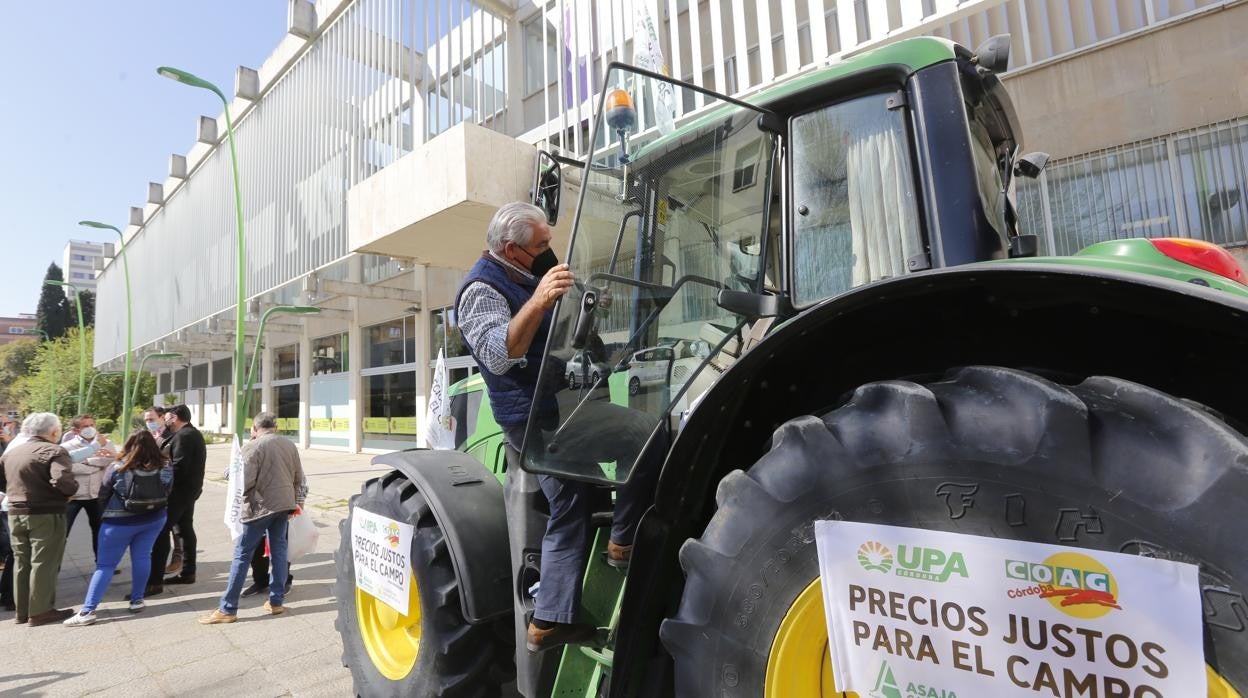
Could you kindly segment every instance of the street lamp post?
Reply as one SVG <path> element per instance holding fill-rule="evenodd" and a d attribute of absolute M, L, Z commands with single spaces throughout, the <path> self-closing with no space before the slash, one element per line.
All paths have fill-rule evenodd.
<path fill-rule="evenodd" d="M 233 364 L 235 395 L 234 434 L 241 442 L 245 419 L 242 410 L 236 408 L 245 404 L 248 389 L 244 384 L 245 377 L 244 366 L 245 361 L 244 332 L 246 293 L 245 285 L 246 269 L 244 222 L 236 147 L 228 100 L 223 92 L 212 83 L 185 71 L 163 65 L 156 70 L 159 75 L 190 86 L 208 90 L 215 94 L 223 102 L 232 169 L 236 214 L 236 271 L 237 281 L 235 325 L 235 342 Z"/>
<path fill-rule="evenodd" d="M 109 371 L 107 372 L 96 372 L 92 377 L 88 384 L 84 401 L 84 404 L 89 405 L 90 397 L 92 393 L 95 382 L 98 377 L 102 375 L 117 375 L 122 372 L 116 371 Z M 80 414 L 84 411 L 80 408 Z"/>
<path fill-rule="evenodd" d="M 57 412 L 56 397 L 56 371 L 54 366 L 49 366 L 50 384 L 50 405 L 49 412 Z M 28 328 L 22 332 L 27 335 L 38 335 L 43 337 L 44 341 L 51 341 L 48 333 L 42 330 L 32 328 Z"/>
<path fill-rule="evenodd" d="M 267 308 L 261 316 L 257 332 L 256 343 L 246 380 L 246 395 L 241 402 L 236 402 L 236 413 L 242 414 L 244 421 L 249 410 L 252 391 L 251 386 L 254 382 L 262 344 L 264 329 L 269 317 L 276 313 L 302 315 L 320 313 L 320 308 L 313 306 L 280 305 Z"/>
<path fill-rule="evenodd" d="M 79 363 L 78 409 L 77 414 L 84 414 L 84 394 L 86 361 L 85 328 L 80 296 L 80 290 L 72 283 L 63 281 L 47 280 L 44 284 L 72 289 L 77 311 L 78 324 L 80 332 L 79 339 L 80 358 Z"/>
<path fill-rule="evenodd" d="M 132 395 L 129 402 L 133 405 L 137 400 L 138 389 L 142 378 L 144 366 L 148 359 L 158 359 L 156 360 L 178 358 L 183 354 L 176 352 L 154 352 L 146 355 L 142 357 L 135 375 L 135 382 Z"/>
<path fill-rule="evenodd" d="M 120 245 L 118 253 L 122 258 L 126 292 L 127 316 L 126 350 L 124 368 L 122 413 L 119 417 L 118 421 L 123 439 L 127 437 L 130 429 L 130 416 L 131 404 L 129 400 L 130 390 L 131 361 L 132 349 L 132 306 L 130 278 L 128 268 L 128 257 L 124 235 L 121 230 L 112 225 L 90 220 L 83 220 L 78 223 L 83 226 L 114 231 L 118 236 Z"/>

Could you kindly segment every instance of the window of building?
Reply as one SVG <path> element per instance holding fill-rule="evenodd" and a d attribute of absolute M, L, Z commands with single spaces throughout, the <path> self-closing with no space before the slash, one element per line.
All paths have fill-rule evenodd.
<path fill-rule="evenodd" d="M 547 26 L 545 45 L 545 60 L 543 56 L 543 46 L 542 25 L 546 23 L 540 13 L 536 18 L 524 24 L 525 96 L 529 96 L 543 89 L 557 78 L 559 60 L 558 49 L 560 45 L 553 28 Z"/>
<path fill-rule="evenodd" d="M 274 411 L 278 419 L 278 432 L 292 436 L 298 434 L 300 411 L 300 386 L 296 384 L 274 386 L 273 391 L 276 404 Z M 259 397 L 253 398 L 258 405 Z"/>
<path fill-rule="evenodd" d="M 172 392 L 172 373 L 165 372 L 158 375 L 158 387 L 157 392 L 162 395 Z"/>
<path fill-rule="evenodd" d="M 186 368 L 183 368 L 173 371 L 173 392 L 181 392 L 187 390 L 188 378 L 188 372 Z"/>
<path fill-rule="evenodd" d="M 212 361 L 212 375 L 211 386 L 215 387 L 231 385 L 233 383 L 232 362 L 231 357 Z"/>
<path fill-rule="evenodd" d="M 461 333 L 457 325 L 453 321 L 453 310 L 450 306 L 435 310 L 430 313 L 430 358 L 434 360 L 441 349 L 447 359 L 465 356 L 470 354 L 465 344 Z"/>
<path fill-rule="evenodd" d="M 71 255 L 71 259 L 75 261 L 89 261 L 89 259 L 86 255 L 76 254 Z"/>
<path fill-rule="evenodd" d="M 415 315 L 410 315 L 397 319 L 364 328 L 364 344 L 365 364 L 362 368 L 373 368 L 398 365 L 415 362 Z"/>
<path fill-rule="evenodd" d="M 366 445 L 370 447 L 385 447 L 380 445 L 367 443 L 371 441 L 417 441 L 416 394 L 416 375 L 413 369 L 398 372 L 367 376 L 362 379 L 363 423 Z"/>
<path fill-rule="evenodd" d="M 14 334 L 21 335 L 26 334 L 26 328 L 15 326 L 11 326 L 7 329 L 9 334 Z"/>
<path fill-rule="evenodd" d="M 299 344 L 293 344 L 273 349 L 274 379 L 279 380 L 294 379 L 300 377 L 299 366 Z"/>
<path fill-rule="evenodd" d="M 76 272 L 72 272 L 71 277 L 75 279 L 86 279 L 90 278 L 90 275 L 84 272 L 78 272 L 74 271 Z"/>
<path fill-rule="evenodd" d="M 193 389 L 208 387 L 208 373 L 209 363 L 205 363 L 196 365 L 191 368 L 190 385 L 189 387 Z"/>
<path fill-rule="evenodd" d="M 348 334 L 344 332 L 311 340 L 312 366 L 312 375 L 324 375 L 345 372 L 349 370 L 348 355 Z"/>

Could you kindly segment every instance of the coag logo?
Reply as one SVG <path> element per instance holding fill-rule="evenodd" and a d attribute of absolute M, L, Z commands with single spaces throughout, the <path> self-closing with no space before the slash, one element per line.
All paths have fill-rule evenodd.
<path fill-rule="evenodd" d="M 384 533 L 386 541 L 392 549 L 397 548 L 400 540 L 399 535 L 400 531 L 396 522 L 390 522 L 386 525 Z"/>
<path fill-rule="evenodd" d="M 894 561 L 893 555 L 887 547 L 877 541 L 867 541 L 860 546 L 857 553 L 858 562 L 866 571 L 877 571 L 887 574 L 892 568 Z"/>
<path fill-rule="evenodd" d="M 1010 560 L 1006 561 L 1006 576 L 1010 579 L 1034 583 L 1035 587 L 1021 591 L 1011 590 L 1011 598 L 1034 595 L 1044 599 L 1066 615 L 1081 619 L 1092 619 L 1101 617 L 1116 609 L 1122 610 L 1117 600 L 1119 591 L 1117 581 L 1107 567 L 1087 554 L 1072 552 L 1062 552 L 1050 556 L 1040 563 Z"/>

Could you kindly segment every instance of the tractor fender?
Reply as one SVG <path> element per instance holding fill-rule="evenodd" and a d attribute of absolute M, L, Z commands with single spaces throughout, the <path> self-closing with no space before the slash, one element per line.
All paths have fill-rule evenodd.
<path fill-rule="evenodd" d="M 428 502 L 445 536 L 456 577 L 466 621 L 477 624 L 512 612 L 508 531 L 502 486 L 496 477 L 477 460 L 460 451 L 416 449 L 392 452 L 373 457 L 372 464 L 394 468 L 408 478 Z"/>
<path fill-rule="evenodd" d="M 715 509 L 715 492 L 722 477 L 734 469 L 747 469 L 767 451 L 774 429 L 791 418 L 832 410 L 858 386 L 873 381 L 936 376 L 955 366 L 986 365 L 1031 370 L 1063 382 L 1099 374 L 1132 381 L 1208 406 L 1233 425 L 1248 425 L 1248 404 L 1241 393 L 1248 380 L 1248 298 L 1192 283 L 1099 267 L 1036 263 L 991 262 L 922 272 L 867 285 L 807 308 L 780 326 L 729 368 L 700 400 L 670 450 L 659 479 L 654 504 L 639 526 L 623 603 L 615 654 L 616 675 L 610 696 L 642 695 L 646 672 L 631 669 L 656 652 L 658 625 L 684 583 L 676 553 L 687 538 L 700 535 Z"/>

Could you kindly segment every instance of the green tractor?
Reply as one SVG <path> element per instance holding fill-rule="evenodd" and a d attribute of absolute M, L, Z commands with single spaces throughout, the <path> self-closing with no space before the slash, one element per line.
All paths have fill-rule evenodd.
<path fill-rule="evenodd" d="M 1193 240 L 1125 240 L 1100 243 L 1070 257 L 1037 257 L 1036 238 L 1019 233 L 1011 192 L 1014 177 L 1038 175 L 1047 155 L 1023 154 L 1016 113 L 997 76 L 1005 68 L 1009 39 L 997 37 L 976 52 L 935 37 L 904 40 L 797 77 L 741 101 L 625 65 L 610 66 L 582 173 L 569 260 L 579 283 L 557 307 L 541 382 L 558 391 L 561 422 L 522 454 L 505 447 L 479 378 L 460 382 L 452 392 L 459 450 L 394 452 L 373 459 L 394 471 L 366 483 L 343 524 L 335 591 L 346 663 L 362 696 L 479 696 L 514 690 L 525 696 L 723 696 L 805 698 L 834 692 L 812 523 L 827 519 L 878 523 L 1152 556 L 1199 564 L 1210 696 L 1236 696 L 1248 686 L 1247 524 L 1236 512 L 1248 510 L 1248 287 L 1242 270 L 1223 249 Z M 597 642 L 539 653 L 525 651 L 523 638 L 539 576 L 545 505 L 534 472 L 600 484 L 603 497 L 579 618 L 602 628 Z M 612 490 L 636 476 L 633 464 L 657 455 L 662 466 L 626 572 L 603 560 Z M 632 438 L 635 462 L 587 462 L 577 444 Z M 357 574 L 381 557 L 364 532 L 385 529 L 399 567 Z M 389 597 L 365 581 L 377 573 L 391 575 Z M 646 428 L 621 435 L 620 409 Z M 677 103 L 692 117 L 672 120 Z M 556 170 L 542 170 L 545 192 Z"/>

